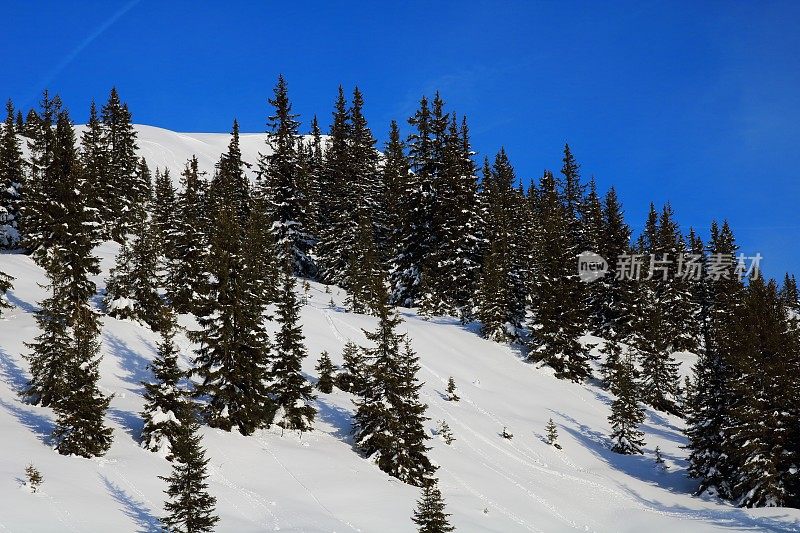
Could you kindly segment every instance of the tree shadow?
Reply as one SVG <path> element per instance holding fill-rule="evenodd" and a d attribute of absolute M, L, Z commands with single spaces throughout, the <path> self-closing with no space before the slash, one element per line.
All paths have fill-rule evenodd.
<path fill-rule="evenodd" d="M 136 388 L 127 389 L 132 393 L 142 394 L 144 391 L 142 384 L 143 381 L 150 382 L 153 378 L 152 373 L 148 367 L 151 361 L 131 348 L 117 336 L 108 333 L 104 333 L 104 341 L 107 345 L 111 354 L 117 358 L 125 374 L 119 377 Z"/>
<path fill-rule="evenodd" d="M 10 290 L 6 293 L 6 297 L 9 302 L 16 307 L 28 313 L 32 314 L 39 310 L 38 307 L 17 297 L 14 290 Z"/>
<path fill-rule="evenodd" d="M 125 515 L 135 522 L 137 526 L 137 533 L 154 533 L 163 531 L 160 520 L 152 514 L 149 508 L 142 502 L 134 498 L 123 489 L 103 475 L 100 475 L 109 494 L 120 504 Z"/>
<path fill-rule="evenodd" d="M 111 407 L 106 411 L 109 417 L 123 428 L 126 433 L 138 444 L 141 439 L 141 435 L 144 425 L 144 421 L 138 414 L 116 408 Z"/>
<path fill-rule="evenodd" d="M 15 393 L 20 394 L 28 387 L 29 378 L 27 374 L 6 351 L 0 348 L 0 376 L 9 386 Z"/>
<path fill-rule="evenodd" d="M 321 399 L 317 398 L 316 403 L 318 411 L 318 418 L 323 421 L 336 428 L 332 435 L 349 445 L 354 446 L 353 436 L 351 432 L 352 420 L 352 412 L 348 410 L 328 403 Z"/>
<path fill-rule="evenodd" d="M 54 422 L 48 417 L 39 413 L 35 412 L 33 407 L 21 407 L 25 404 L 16 405 L 13 403 L 0 399 L 0 405 L 16 418 L 23 425 L 32 431 L 42 443 L 49 446 L 51 442 L 51 436 L 54 426 Z"/>

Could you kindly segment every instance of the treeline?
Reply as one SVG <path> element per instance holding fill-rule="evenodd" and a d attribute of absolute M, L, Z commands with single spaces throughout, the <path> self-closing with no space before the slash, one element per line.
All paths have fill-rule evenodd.
<path fill-rule="evenodd" d="M 98 113 L 93 105 L 89 123 L 77 148 L 69 117 L 58 99 L 45 93 L 39 110 L 22 115 L 9 104 L 0 155 L 7 247 L 22 246 L 50 271 L 54 294 L 59 283 L 60 243 L 82 238 L 84 248 L 71 253 L 69 275 L 85 277 L 96 270 L 90 246 L 110 237 L 123 245 L 105 295 L 108 314 L 145 321 L 156 330 L 165 330 L 164 301 L 177 313 L 195 313 L 202 327 L 194 336 L 200 347 L 194 371 L 204 419 L 213 426 L 248 433 L 277 417 L 283 427 L 302 430 L 311 422 L 310 393 L 298 376 L 301 342 L 289 332 L 274 343 L 266 339 L 262 318 L 270 305 L 280 301 L 280 320 L 292 324 L 291 274 L 345 287 L 350 310 L 388 318 L 387 305 L 415 306 L 425 315 L 449 314 L 466 321 L 477 320 L 485 337 L 521 345 L 529 361 L 549 365 L 559 378 L 580 381 L 592 378 L 591 354 L 579 337 L 589 332 L 608 340 L 602 378 L 615 396 L 615 449 L 627 454 L 642 451 L 637 431 L 642 404 L 688 418 L 692 477 L 742 505 L 798 505 L 800 452 L 800 374 L 798 366 L 798 293 L 794 276 L 787 275 L 780 290 L 773 281 L 741 279 L 734 236 L 727 222 L 712 224 L 708 243 L 693 229 L 682 231 L 669 204 L 651 208 L 642 233 L 634 240 L 614 187 L 601 195 L 593 180 L 585 181 L 570 146 L 564 146 L 561 170 L 523 184 L 504 150 L 477 165 L 466 118 L 448 110 L 439 94 L 421 100 L 405 139 L 394 121 L 380 151 L 363 112 L 364 97 L 356 88 L 349 99 L 340 87 L 326 136 L 314 116 L 308 136 L 301 136 L 298 116 L 293 113 L 285 81 L 280 78 L 272 96 L 265 150 L 257 162 L 256 182 L 248 181 L 234 121 L 230 145 L 210 176 L 202 175 L 195 158 L 187 162 L 177 190 L 166 169 L 151 170 L 136 155 L 136 136 L 127 107 L 114 91 Z M 635 254 L 665 260 L 642 264 L 640 280 L 609 274 L 590 284 L 578 277 L 577 256 L 583 250 L 596 251 L 614 267 L 618 257 Z M 673 352 L 692 351 L 701 354 L 692 378 L 681 382 Z M 688 276 L 682 260 L 692 256 L 703 270 L 700 276 Z M 274 352 L 281 352 L 281 379 L 260 380 L 274 370 Z M 64 322 L 91 332 L 96 329 L 87 317 Z M 20 156 L 19 139 L 25 137 L 32 155 L 27 163 Z M 74 305 L 94 289 L 84 283 Z"/>

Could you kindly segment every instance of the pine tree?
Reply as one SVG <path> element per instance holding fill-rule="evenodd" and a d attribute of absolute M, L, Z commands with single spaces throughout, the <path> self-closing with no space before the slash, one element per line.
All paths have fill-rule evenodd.
<path fill-rule="evenodd" d="M 274 90 L 274 96 L 268 101 L 274 108 L 274 114 L 269 116 L 269 132 L 267 142 L 270 154 L 262 154 L 259 163 L 259 174 L 268 216 L 272 223 L 272 229 L 276 250 L 281 257 L 288 252 L 295 273 L 302 276 L 313 276 L 316 268 L 309 252 L 314 243 L 313 238 L 307 231 L 306 225 L 305 202 L 300 181 L 301 168 L 297 150 L 299 123 L 296 119 L 297 115 L 292 113 L 286 81 L 281 74 Z"/>
<path fill-rule="evenodd" d="M 408 187 L 409 173 L 409 165 L 405 153 L 405 146 L 400 136 L 399 128 L 396 122 L 392 120 L 390 128 L 389 138 L 383 150 L 382 182 L 383 186 L 378 215 L 375 220 L 378 226 L 376 240 L 384 272 L 389 273 L 392 269 L 392 261 L 400 255 L 404 230 L 410 224 L 406 217 L 411 215 L 405 209 L 407 205 L 404 199 L 404 194 Z M 397 288 L 393 285 L 392 289 L 393 293 Z"/>
<path fill-rule="evenodd" d="M 436 480 L 435 479 L 427 483 L 423 486 L 422 495 L 418 502 L 412 518 L 413 522 L 418 526 L 418 533 L 446 533 L 455 531 L 454 527 L 450 525 L 448 519 L 450 515 L 445 512 L 445 503 L 443 499 Z"/>
<path fill-rule="evenodd" d="M 448 380 L 447 390 L 446 388 L 448 402 L 449 401 L 457 402 L 461 398 L 457 395 L 455 382 L 452 376 Z"/>
<path fill-rule="evenodd" d="M 168 514 L 160 520 L 167 531 L 179 533 L 194 533 L 211 532 L 219 519 L 215 514 L 216 499 L 208 493 L 207 472 L 208 459 L 202 446 L 202 439 L 199 433 L 199 425 L 192 414 L 188 414 L 181 422 L 180 429 L 173 450 L 174 456 L 171 475 L 167 477 L 158 476 L 169 484 L 165 493 L 169 498 L 164 507 Z"/>
<path fill-rule="evenodd" d="M 310 404 L 314 397 L 311 386 L 302 374 L 302 361 L 307 355 L 302 328 L 299 319 L 300 306 L 294 291 L 295 281 L 291 271 L 291 267 L 287 265 L 282 277 L 282 287 L 280 299 L 278 303 L 277 318 L 280 328 L 275 337 L 270 390 L 277 408 L 277 425 L 285 429 L 303 432 L 312 430 L 316 409 Z"/>
<path fill-rule="evenodd" d="M 553 446 L 558 449 L 561 449 L 561 446 L 558 442 L 558 436 L 557 427 L 551 418 L 550 418 L 545 428 L 546 432 L 546 440 L 547 444 Z"/>
<path fill-rule="evenodd" d="M 520 337 L 520 331 L 525 309 L 525 288 L 520 273 L 523 261 L 515 217 L 517 206 L 520 200 L 514 188 L 515 174 L 505 152 L 502 148 L 496 156 L 494 164 L 490 169 L 487 159 L 484 164 L 483 192 L 486 209 L 484 235 L 490 244 L 484 258 L 477 296 L 477 317 L 481 323 L 481 332 L 484 337 L 503 342 L 517 341 Z"/>
<path fill-rule="evenodd" d="M 551 173 L 546 171 L 540 183 L 536 205 L 536 222 L 539 228 L 535 245 L 538 251 L 535 277 L 532 283 L 534 310 L 530 328 L 531 334 L 529 360 L 546 363 L 554 369 L 556 377 L 579 382 L 590 376 L 591 372 L 588 362 L 591 357 L 587 348 L 580 343 L 579 338 L 584 332 L 586 321 L 584 306 L 584 291 L 576 269 L 577 246 L 570 228 L 570 213 L 564 206 Z"/>
<path fill-rule="evenodd" d="M 6 104 L 7 116 L 0 135 L 0 248 L 13 248 L 17 246 L 20 240 L 20 221 L 24 187 L 24 163 L 16 129 L 14 125 L 13 105 L 10 99 Z"/>
<path fill-rule="evenodd" d="M 664 460 L 659 446 L 656 446 L 654 453 L 655 453 L 655 460 L 656 466 L 662 469 L 666 470 L 668 467 L 665 462 Z"/>
<path fill-rule="evenodd" d="M 348 292 L 345 304 L 349 311 L 356 313 L 375 313 L 385 292 L 383 273 L 380 268 L 379 257 L 374 244 L 373 228 L 367 217 L 366 213 L 362 211 L 356 230 L 356 242 L 349 258 L 346 273 Z"/>
<path fill-rule="evenodd" d="M 149 199 L 149 182 L 145 183 L 145 177 L 140 171 L 140 162 L 136 154 L 137 146 L 136 142 L 137 136 L 127 104 L 122 102 L 116 88 L 112 88 L 107 101 L 101 108 L 100 114 L 103 136 L 102 141 L 105 152 L 104 187 L 105 185 L 104 201 L 110 220 L 112 237 L 120 243 L 135 222 L 135 207 L 146 203 Z"/>
<path fill-rule="evenodd" d="M 251 254 L 244 247 L 249 207 L 245 188 L 244 166 L 238 156 L 238 130 L 235 123 L 227 154 L 222 155 L 207 194 L 207 204 L 216 219 L 209 229 L 209 248 L 205 260 L 210 277 L 207 297 L 202 300 L 202 315 L 198 320 L 201 329 L 190 334 L 191 338 L 198 343 L 196 366 L 192 373 L 199 378 L 195 391 L 196 396 L 207 400 L 203 410 L 206 421 L 213 427 L 229 431 L 234 427 L 246 436 L 270 422 L 274 409 L 267 387 L 269 352 L 269 341 L 264 325 L 264 314 L 267 303 L 258 287 L 260 282 L 259 271 L 250 264 Z"/>
<path fill-rule="evenodd" d="M 796 311 L 800 312 L 800 294 L 795 276 L 792 274 L 786 273 L 784 279 L 783 284 L 781 288 L 780 295 L 786 306 Z"/>
<path fill-rule="evenodd" d="M 602 278 L 594 282 L 599 288 L 601 293 L 601 321 L 599 333 L 604 337 L 621 340 L 630 338 L 632 325 L 638 307 L 636 281 L 614 274 L 614 267 L 621 256 L 631 253 L 631 230 L 625 221 L 623 209 L 615 190 L 612 186 L 603 199 L 603 224 L 600 240 L 599 254 L 608 262 L 611 271 Z"/>
<path fill-rule="evenodd" d="M 178 195 L 173 236 L 174 257 L 168 262 L 167 285 L 169 300 L 178 313 L 188 313 L 201 314 L 205 298 L 208 292 L 208 241 L 206 231 L 209 225 L 205 206 L 206 184 L 198 168 L 198 159 L 194 157 L 188 161 L 182 174 L 182 189 Z"/>
<path fill-rule="evenodd" d="M 43 481 L 43 477 L 40 471 L 32 464 L 28 464 L 25 469 L 25 474 L 28 486 L 29 486 L 32 493 L 36 493 L 38 491 L 39 487 Z"/>
<path fill-rule="evenodd" d="M 159 246 L 157 228 L 148 217 L 142 206 L 136 206 L 137 217 L 131 228 L 132 232 L 123 242 L 107 283 L 105 303 L 109 315 L 116 318 L 138 320 L 147 324 L 155 331 L 159 331 L 163 324 L 163 302 L 158 292 L 159 266 Z"/>
<path fill-rule="evenodd" d="M 639 429 L 639 425 L 644 421 L 644 413 L 638 399 L 640 395 L 638 384 L 636 383 L 634 365 L 630 356 L 620 364 L 613 387 L 616 391 L 616 397 L 612 403 L 609 419 L 612 429 L 611 438 L 613 442 L 612 450 L 618 453 L 629 455 L 642 453 L 641 447 L 644 445 L 643 434 Z"/>
<path fill-rule="evenodd" d="M 174 233 L 176 225 L 176 217 L 177 204 L 176 193 L 168 168 L 161 172 L 156 168 L 153 197 L 151 219 L 154 226 L 158 244 L 159 256 L 163 257 L 166 265 L 175 260 L 183 260 L 175 254 L 174 239 Z"/>
<path fill-rule="evenodd" d="M 605 358 L 601 364 L 601 373 L 603 385 L 611 390 L 615 395 L 617 391 L 611 388 L 617 383 L 616 375 L 624 358 L 622 346 L 614 339 L 605 342 Z"/>
<path fill-rule="evenodd" d="M 601 254 L 605 224 L 602 204 L 596 188 L 596 183 L 593 176 L 588 185 L 588 192 L 581 206 L 581 251 L 589 251 Z M 601 279 L 588 284 L 585 289 L 587 311 L 588 329 L 595 334 L 600 335 L 605 329 L 606 318 L 605 313 L 606 291 Z M 616 258 L 611 258 L 612 264 Z"/>
<path fill-rule="evenodd" d="M 354 419 L 353 433 L 357 449 L 365 456 L 371 458 L 379 468 L 390 475 L 410 484 L 421 486 L 435 470 L 426 455 L 427 449 L 424 442 L 427 438 L 423 425 L 426 406 L 419 402 L 419 390 L 421 386 L 417 381 L 418 359 L 405 340 L 405 336 L 395 333 L 401 319 L 385 305 L 380 308 L 378 328 L 373 332 L 365 332 L 367 339 L 375 345 L 364 350 L 367 361 L 366 383 L 362 395 L 354 402 L 357 409 Z M 405 343 L 405 348 L 401 353 L 401 343 Z"/>
<path fill-rule="evenodd" d="M 359 396 L 363 394 L 366 386 L 366 360 L 363 351 L 353 341 L 348 341 L 344 346 L 342 355 L 343 361 L 342 369 L 337 376 L 336 381 L 337 387 L 342 390 Z"/>
<path fill-rule="evenodd" d="M 451 445 L 455 440 L 455 439 L 449 426 L 443 419 L 439 424 L 438 428 L 437 433 L 442 436 L 443 439 L 447 445 Z"/>
<path fill-rule="evenodd" d="M 112 226 L 118 214 L 113 212 L 113 208 L 109 203 L 114 192 L 109 183 L 108 160 L 109 155 L 106 149 L 103 127 L 95 104 L 93 100 L 90 107 L 89 119 L 81 136 L 81 158 L 86 179 L 90 189 L 88 198 L 92 205 L 97 211 L 99 221 L 101 225 L 103 238 L 109 238 Z"/>
<path fill-rule="evenodd" d="M 12 289 L 13 285 L 12 286 L 13 277 L 1 271 L 0 272 L 0 317 L 2 317 L 3 309 L 9 309 L 13 307 L 9 301 L 6 295 L 8 291 Z"/>
<path fill-rule="evenodd" d="M 315 369 L 319 373 L 319 378 L 317 384 L 317 389 L 323 393 L 330 393 L 333 391 L 334 381 L 334 376 L 335 368 L 329 356 L 327 351 L 323 351 L 321 354 Z"/>
<path fill-rule="evenodd" d="M 144 422 L 141 438 L 141 447 L 154 452 L 166 451 L 168 459 L 172 459 L 172 451 L 182 430 L 181 421 L 187 420 L 187 412 L 192 409 L 188 393 L 180 384 L 185 375 L 178 365 L 179 352 L 174 340 L 176 324 L 174 315 L 167 310 L 156 359 L 148 365 L 153 374 L 154 382 L 143 382 L 145 405 L 141 415 Z"/>

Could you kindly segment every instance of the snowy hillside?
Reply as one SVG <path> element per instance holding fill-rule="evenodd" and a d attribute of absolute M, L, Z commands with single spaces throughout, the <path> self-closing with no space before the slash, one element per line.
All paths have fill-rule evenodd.
<path fill-rule="evenodd" d="M 437 474 L 454 525 L 460 532 L 655 531 L 800 531 L 800 509 L 739 509 L 712 499 L 689 496 L 696 484 L 687 478 L 682 420 L 648 409 L 645 424 L 645 456 L 620 456 L 608 448 L 610 394 L 592 385 L 581 385 L 555 379 L 550 370 L 523 362 L 516 350 L 480 338 L 474 329 L 445 318 L 425 320 L 409 309 L 401 309 L 402 325 L 421 361 L 422 398 L 428 406 L 431 457 L 439 467 Z M 154 358 L 157 335 L 138 323 L 103 317 L 101 390 L 113 396 L 106 420 L 114 430 L 114 443 L 105 458 L 89 459 L 61 456 L 48 446 L 54 420 L 52 410 L 23 404 L 17 394 L 28 380 L 27 345 L 38 332 L 33 314 L 46 294 L 44 272 L 25 255 L 1 254 L 0 269 L 16 278 L 8 297 L 14 307 L 0 318 L 0 532 L 99 532 L 158 531 L 166 484 L 157 477 L 170 474 L 170 466 L 163 457 L 140 448 L 142 381 L 151 378 L 146 364 Z M 350 437 L 351 395 L 337 391 L 318 395 L 316 430 L 301 437 L 275 429 L 259 431 L 249 437 L 203 427 L 203 444 L 210 458 L 210 493 L 217 498 L 218 531 L 237 531 L 410 533 L 415 530 L 410 517 L 420 491 L 388 476 L 353 450 Z M 349 340 L 365 345 L 363 330 L 374 330 L 376 318 L 343 311 L 345 292 L 312 282 L 301 319 L 310 356 L 304 361 L 304 371 L 314 382 L 317 357 L 325 349 L 339 365 L 343 346 Z M 184 134 L 147 126 L 137 126 L 139 150 L 152 168 L 169 168 L 176 182 L 187 158 L 197 154 L 201 170 L 210 172 L 229 140 L 228 134 Z M 264 133 L 241 135 L 242 158 L 252 165 L 266 149 Z M 119 246 L 107 242 L 97 249 L 104 272 L 95 279 L 101 292 Z M 33 463 L 45 477 L 41 490 L 33 495 L 23 483 L 25 465 Z M 544 443 L 544 427 L 551 418 L 558 427 L 561 451 Z M 184 334 L 178 336 L 182 365 L 188 369 L 194 350 Z M 447 421 L 456 440 L 450 445 L 433 432 L 440 421 Z M 449 375 L 454 378 L 462 401 L 447 402 L 444 393 Z M 654 465 L 655 446 L 661 449 L 667 469 Z M 693 355 L 681 353 L 684 372 L 692 364 Z M 179 317 L 182 328 L 196 327 L 189 316 Z M 500 437 L 504 427 L 515 436 L 511 441 Z"/>

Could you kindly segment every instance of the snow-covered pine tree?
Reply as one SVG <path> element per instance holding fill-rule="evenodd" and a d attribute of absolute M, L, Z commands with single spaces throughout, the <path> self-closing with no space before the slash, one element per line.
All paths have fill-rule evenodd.
<path fill-rule="evenodd" d="M 632 357 L 627 356 L 620 364 L 615 376 L 615 381 L 612 387 L 616 392 L 616 397 L 612 403 L 609 419 L 612 429 L 611 438 L 613 442 L 612 450 L 618 453 L 627 455 L 642 454 L 643 438 L 644 434 L 640 431 L 639 426 L 644 420 L 644 412 L 639 402 L 640 392 L 635 377 L 635 371 Z"/>
<path fill-rule="evenodd" d="M 257 276 L 258 270 L 247 263 L 252 256 L 243 247 L 248 207 L 245 186 L 244 167 L 238 157 L 238 129 L 234 127 L 228 152 L 222 155 L 207 195 L 207 206 L 215 216 L 210 228 L 210 244 L 206 260 L 210 278 L 208 295 L 203 306 L 203 315 L 198 320 L 201 329 L 190 333 L 191 338 L 198 343 L 195 368 L 192 373 L 199 378 L 195 391 L 196 397 L 207 400 L 202 410 L 206 420 L 211 426 L 229 431 L 235 427 L 245 436 L 270 422 L 274 409 L 267 387 L 269 352 L 269 341 L 264 325 L 264 312 L 267 304 L 264 300 L 262 291 L 256 289 L 261 280 Z"/>
<path fill-rule="evenodd" d="M 558 434 L 557 427 L 551 418 L 550 418 L 545 428 L 546 434 L 546 441 L 548 445 L 553 446 L 558 449 L 561 449 L 561 446 L 558 442 Z"/>
<path fill-rule="evenodd" d="M 61 112 L 62 103 L 59 96 L 50 97 L 49 92 L 45 89 L 40 104 L 40 110 L 38 114 L 32 111 L 35 118 L 31 117 L 30 124 L 31 137 L 28 143 L 30 158 L 29 174 L 25 182 L 24 200 L 21 211 L 21 222 L 23 233 L 23 245 L 29 251 L 34 253 L 34 258 L 37 262 L 45 258 L 40 254 L 35 253 L 39 248 L 49 246 L 53 239 L 52 234 L 53 220 L 51 216 L 57 183 L 53 178 L 53 169 L 49 170 L 51 174 L 48 178 L 44 175 L 52 165 L 56 132 L 54 126 Z"/>
<path fill-rule="evenodd" d="M 383 273 L 380 266 L 378 253 L 375 248 L 373 227 L 368 218 L 367 210 L 361 210 L 355 235 L 356 240 L 350 254 L 346 273 L 348 292 L 345 303 L 349 311 L 357 313 L 375 313 L 385 292 Z"/>
<path fill-rule="evenodd" d="M 208 284 L 207 262 L 208 256 L 207 231 L 210 226 L 205 205 L 206 183 L 198 167 L 197 157 L 193 157 L 187 162 L 182 175 L 182 190 L 178 193 L 173 235 L 174 257 L 168 264 L 167 281 L 167 294 L 172 305 L 178 313 L 187 313 L 202 314 L 203 304 L 209 289 Z"/>
<path fill-rule="evenodd" d="M 800 292 L 794 274 L 786 273 L 780 291 L 780 295 L 786 306 L 800 313 Z"/>
<path fill-rule="evenodd" d="M 271 152 L 269 155 L 261 154 L 259 161 L 259 180 L 271 224 L 276 250 L 279 255 L 289 253 L 294 272 L 302 276 L 313 276 L 316 268 L 313 260 L 309 253 L 315 241 L 305 227 L 306 215 L 306 203 L 300 181 L 301 168 L 297 150 L 299 123 L 290 103 L 286 81 L 281 74 L 274 89 L 274 97 L 268 100 L 275 113 L 269 116 L 269 131 L 267 142 Z"/>
<path fill-rule="evenodd" d="M 167 514 L 161 520 L 165 530 L 177 533 L 201 533 L 213 531 L 219 519 L 215 514 L 216 499 L 208 493 L 207 472 L 208 459 L 202 446 L 202 438 L 199 432 L 200 427 L 193 411 L 180 421 L 180 429 L 173 450 L 172 470 L 169 477 L 158 477 L 167 482 L 168 487 L 165 493 L 169 499 L 163 504 Z"/>
<path fill-rule="evenodd" d="M 186 375 L 178 366 L 179 351 L 174 341 L 176 326 L 174 314 L 167 308 L 156 358 L 148 365 L 153 375 L 153 381 L 143 383 L 145 404 L 141 415 L 144 422 L 140 443 L 143 448 L 155 452 L 163 451 L 167 453 L 167 458 L 172 460 L 172 450 L 178 438 L 178 433 L 183 430 L 180 422 L 188 419 L 187 413 L 194 409 L 190 404 L 189 392 L 183 388 L 180 382 Z"/>
<path fill-rule="evenodd" d="M 358 396 L 362 395 L 365 389 L 367 376 L 366 360 L 363 350 L 351 341 L 345 343 L 342 354 L 343 363 L 342 368 L 338 374 L 336 380 L 337 387 L 342 390 Z"/>
<path fill-rule="evenodd" d="M 174 232 L 176 224 L 176 211 L 177 206 L 176 193 L 169 171 L 166 167 L 162 173 L 157 167 L 155 174 L 154 183 L 154 192 L 151 210 L 151 219 L 157 238 L 159 256 L 164 259 L 162 264 L 166 265 L 175 260 L 184 260 L 176 256 L 174 246 Z"/>
<path fill-rule="evenodd" d="M 733 465 L 727 447 L 730 437 L 730 410 L 733 405 L 731 384 L 734 378 L 733 355 L 741 333 L 737 329 L 735 318 L 743 300 L 744 287 L 734 272 L 734 265 L 732 261 L 726 266 L 723 262 L 718 270 L 719 278 L 707 277 L 705 281 L 705 308 L 703 314 L 703 348 L 693 368 L 694 378 L 693 392 L 687 395 L 687 429 L 689 456 L 689 476 L 699 480 L 698 493 L 710 490 L 724 498 L 731 498 Z M 715 220 L 711 226 L 708 253 L 709 257 L 733 256 L 738 249 L 731 229 L 727 222 L 720 227 Z"/>
<path fill-rule="evenodd" d="M 470 319 L 475 302 L 474 298 L 480 271 L 480 245 L 479 232 L 482 221 L 478 212 L 476 171 L 469 142 L 468 131 L 465 118 L 460 129 L 454 112 L 443 142 L 441 172 L 438 183 L 435 223 L 439 245 L 433 250 L 422 280 L 420 312 L 430 315 L 454 314 L 464 320 Z"/>
<path fill-rule="evenodd" d="M 588 191 L 580 207 L 581 229 L 581 242 L 580 252 L 587 251 L 600 253 L 604 227 L 602 204 L 598 194 L 594 177 L 592 177 L 587 187 Z M 605 291 L 603 285 L 597 282 L 592 282 L 585 286 L 587 328 L 594 334 L 599 335 L 603 329 L 605 321 L 604 313 Z M 611 258 L 611 264 L 615 263 L 615 258 Z"/>
<path fill-rule="evenodd" d="M 483 259 L 482 272 L 478 287 L 476 316 L 481 321 L 481 332 L 484 337 L 503 342 L 519 341 L 521 324 L 525 313 L 525 296 L 524 281 L 519 273 L 524 262 L 516 219 L 517 209 L 521 200 L 514 188 L 515 174 L 505 150 L 501 148 L 491 169 L 487 158 L 484 163 L 483 193 L 486 209 L 483 233 L 490 245 Z"/>
<path fill-rule="evenodd" d="M 543 362 L 554 369 L 556 377 L 579 382 L 591 375 L 589 350 L 579 342 L 579 337 L 584 333 L 586 324 L 583 283 L 579 280 L 576 265 L 577 245 L 572 234 L 569 212 L 557 188 L 552 173 L 546 171 L 541 179 L 534 213 L 538 227 L 536 247 L 537 251 L 535 277 L 531 284 L 534 306 L 530 327 L 531 333 L 529 359 L 536 362 Z"/>
<path fill-rule="evenodd" d="M 363 350 L 367 361 L 365 385 L 362 393 L 354 402 L 357 409 L 354 416 L 353 433 L 357 449 L 376 463 L 381 470 L 410 484 L 421 486 L 435 469 L 425 455 L 427 448 L 423 442 L 428 438 L 423 428 L 425 405 L 419 402 L 418 392 L 421 385 L 416 380 L 418 365 L 416 356 L 407 344 L 401 354 L 401 343 L 405 342 L 405 336 L 395 332 L 401 320 L 386 304 L 379 309 L 379 323 L 375 332 L 364 332 L 373 346 Z"/>
<path fill-rule="evenodd" d="M 405 154 L 405 147 L 400 135 L 399 128 L 396 121 L 392 121 L 388 140 L 384 147 L 383 154 L 382 179 L 382 194 L 377 218 L 378 228 L 376 235 L 376 241 L 380 256 L 383 271 L 388 274 L 392 269 L 392 261 L 400 254 L 403 232 L 409 222 L 405 218 L 410 215 L 404 210 L 406 206 L 403 196 L 408 187 L 409 173 L 409 164 Z M 396 290 L 393 285 L 392 291 Z"/>
<path fill-rule="evenodd" d="M 460 399 L 456 391 L 456 385 L 453 377 L 451 375 L 448 380 L 447 389 L 446 387 L 447 397 L 448 401 L 458 402 Z"/>
<path fill-rule="evenodd" d="M 331 360 L 327 351 L 323 351 L 321 354 L 315 369 L 318 373 L 319 377 L 316 386 L 319 391 L 323 393 L 330 393 L 333 391 L 334 383 L 334 378 L 335 368 Z"/>
<path fill-rule="evenodd" d="M 2 317 L 3 309 L 9 309 L 13 307 L 9 301 L 6 294 L 13 287 L 12 283 L 14 278 L 2 271 L 0 271 L 0 317 Z"/>
<path fill-rule="evenodd" d="M 302 361 L 307 355 L 302 328 L 299 319 L 300 305 L 295 293 L 295 279 L 292 273 L 292 266 L 287 264 L 282 275 L 280 296 L 277 306 L 277 318 L 280 328 L 275 337 L 270 374 L 270 393 L 277 408 L 276 417 L 276 424 L 285 429 L 303 432 L 312 430 L 316 410 L 311 404 L 314 398 L 311 384 L 307 381 L 302 372 Z"/>
<path fill-rule="evenodd" d="M 86 181 L 90 188 L 87 196 L 92 205 L 97 211 L 102 230 L 102 235 L 104 239 L 110 238 L 111 227 L 116 219 L 117 215 L 109 204 L 109 195 L 113 193 L 108 181 L 110 177 L 108 170 L 108 154 L 105 143 L 103 126 L 99 118 L 95 102 L 91 102 L 89 117 L 86 127 L 81 136 L 81 159 Z"/>
<path fill-rule="evenodd" d="M 14 124 L 14 110 L 12 101 L 8 100 L 6 107 L 7 115 L 0 134 L 0 248 L 16 248 L 20 241 L 20 223 L 24 177 L 24 166 L 17 129 Z"/>
<path fill-rule="evenodd" d="M 133 207 L 137 215 L 128 219 L 133 223 L 130 227 L 131 232 L 123 242 L 107 282 L 104 302 L 109 315 L 116 318 L 142 321 L 150 326 L 156 332 L 163 326 L 164 304 L 158 292 L 159 268 L 159 246 L 157 229 L 141 204 Z"/>
<path fill-rule="evenodd" d="M 122 102 L 116 88 L 112 88 L 107 101 L 102 107 L 100 113 L 103 135 L 103 146 L 106 151 L 104 181 L 105 188 L 104 201 L 108 214 L 114 218 L 110 219 L 112 236 L 118 243 L 122 241 L 135 223 L 135 206 L 147 204 L 150 183 L 144 183 L 144 178 L 139 171 L 140 162 L 137 156 L 137 134 L 133 127 L 131 114 L 126 103 Z"/>
<path fill-rule="evenodd" d="M 580 166 L 574 156 L 569 145 L 565 143 L 563 152 L 561 176 L 558 180 L 558 186 L 564 208 L 570 240 L 579 248 L 584 248 L 586 243 L 585 237 L 587 228 L 582 224 L 582 213 L 585 202 L 586 185 L 582 183 L 580 173 Z"/>
<path fill-rule="evenodd" d="M 438 480 L 432 479 L 422 487 L 422 497 L 417 501 L 417 506 L 413 514 L 412 520 L 418 527 L 418 533 L 448 533 L 456 530 L 451 526 L 448 519 L 450 515 L 445 512 L 445 504 L 438 486 Z"/>
<path fill-rule="evenodd" d="M 609 389 L 612 393 L 616 394 L 616 391 L 612 389 L 616 382 L 616 373 L 618 372 L 620 365 L 624 358 L 623 353 L 623 349 L 619 342 L 612 338 L 605 343 L 605 357 L 601 365 L 600 371 L 602 378 L 603 385 Z"/>

